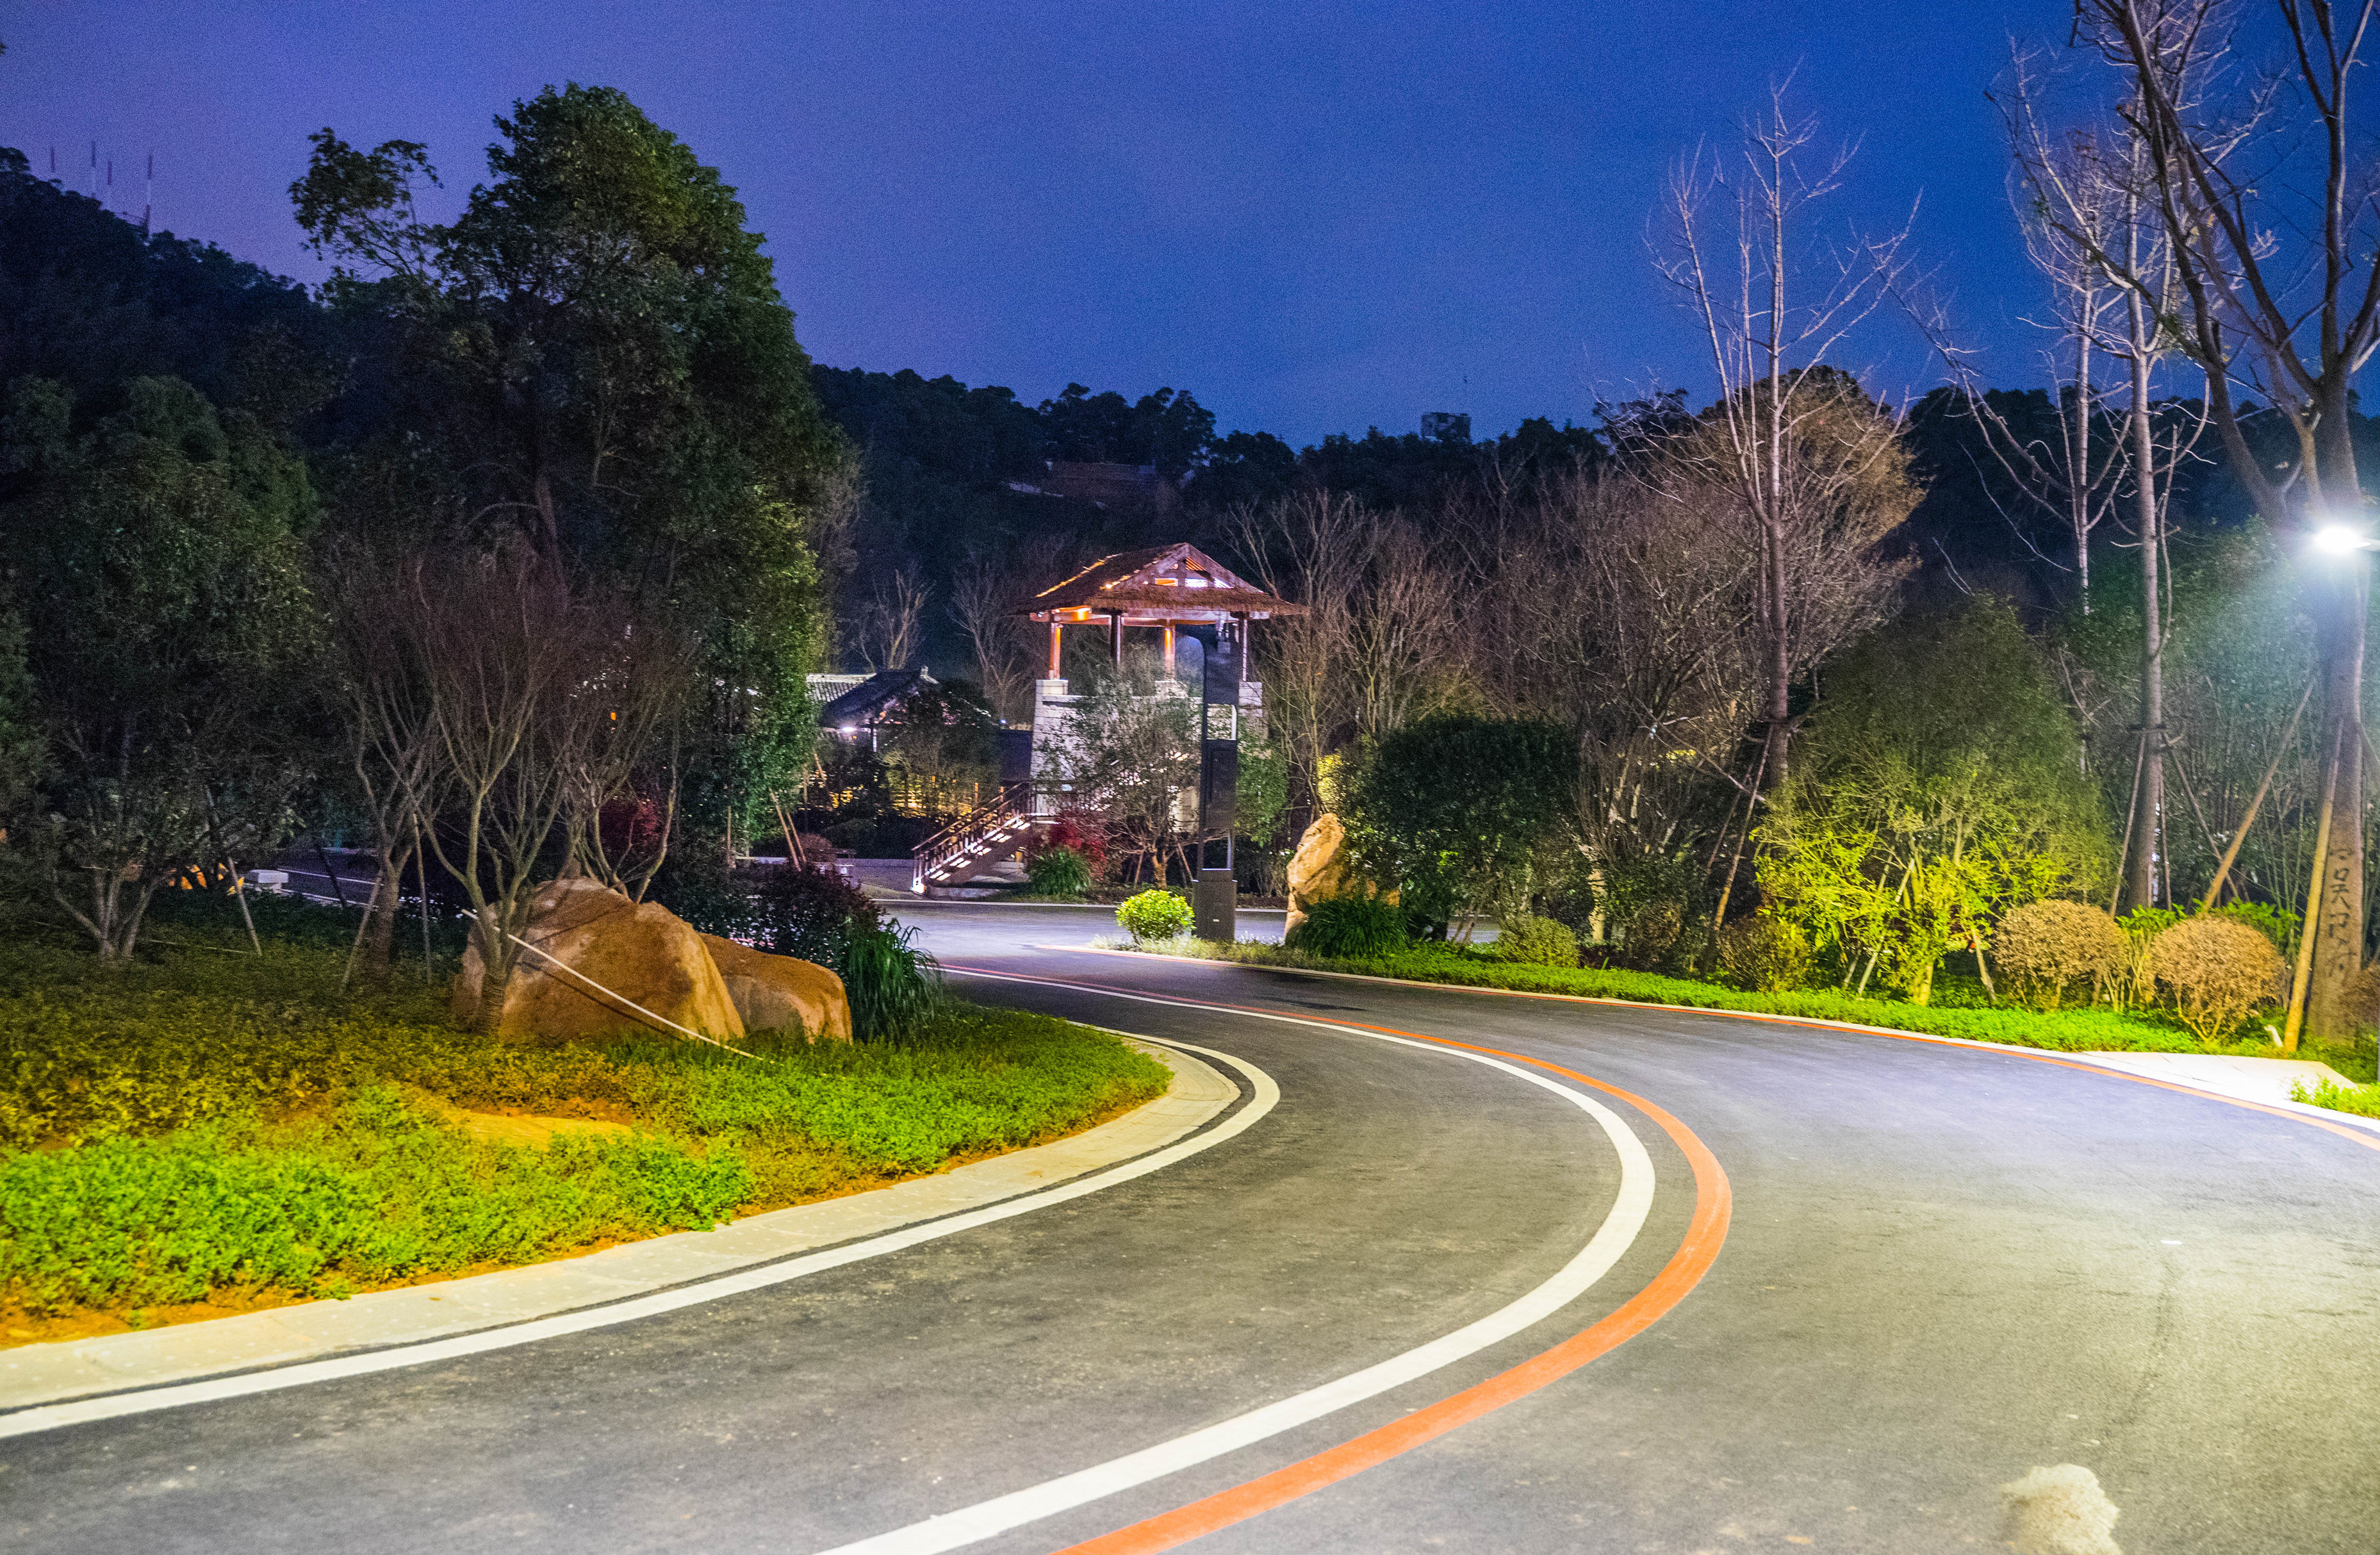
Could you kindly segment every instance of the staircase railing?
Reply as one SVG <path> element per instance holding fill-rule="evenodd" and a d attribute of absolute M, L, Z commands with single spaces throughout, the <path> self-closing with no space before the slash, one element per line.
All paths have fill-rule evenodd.
<path fill-rule="evenodd" d="M 963 815 L 922 842 L 913 851 L 914 871 L 912 891 L 918 894 L 1028 830 L 1043 808 L 1031 782 L 1004 784 L 991 799 Z"/>

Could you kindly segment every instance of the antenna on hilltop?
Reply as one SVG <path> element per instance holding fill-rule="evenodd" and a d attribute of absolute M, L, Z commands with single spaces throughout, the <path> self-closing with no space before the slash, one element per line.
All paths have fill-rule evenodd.
<path fill-rule="evenodd" d="M 147 167 L 141 230 L 145 240 L 150 237 L 153 192 L 154 160 L 152 150 L 147 155 Z"/>

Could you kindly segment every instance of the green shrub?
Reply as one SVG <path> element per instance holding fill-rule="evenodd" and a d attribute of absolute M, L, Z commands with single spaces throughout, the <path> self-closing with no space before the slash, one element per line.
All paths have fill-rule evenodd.
<path fill-rule="evenodd" d="M 908 1037 L 931 1014 L 942 992 L 939 965 L 931 955 L 915 946 L 915 929 L 879 926 L 853 934 L 846 946 L 842 974 L 851 1008 L 855 1036 L 864 1039 Z"/>
<path fill-rule="evenodd" d="M 752 903 L 753 923 L 752 937 L 762 949 L 831 967 L 850 980 L 845 961 L 854 944 L 881 929 L 880 911 L 864 890 L 831 868 L 789 865 L 771 869 Z"/>
<path fill-rule="evenodd" d="M 1078 900 L 1087 892 L 1092 881 L 1092 869 L 1085 856 L 1069 846 L 1053 846 L 1039 850 L 1028 860 L 1026 873 L 1033 895 L 1065 900 Z"/>
<path fill-rule="evenodd" d="M 1501 922 L 1493 949 L 1499 959 L 1512 963 L 1574 968 L 1579 963 L 1579 946 L 1574 933 L 1568 926 L 1552 918 L 1516 914 Z"/>
<path fill-rule="evenodd" d="M 1721 966 L 1736 987 L 1772 993 L 1800 988 L 1808 978 L 1814 954 L 1806 935 L 1797 924 L 1761 912 L 1729 925 L 1718 934 L 1718 953 Z"/>
<path fill-rule="evenodd" d="M 1677 902 L 1656 900 L 1640 907 L 1628 922 L 1622 942 L 1622 954 L 1631 966 L 1650 970 L 1664 964 L 1678 946 L 1685 929 L 1683 914 Z"/>
<path fill-rule="evenodd" d="M 1363 958 L 1394 954 L 1408 945 L 1406 913 L 1401 906 L 1376 896 L 1347 895 L 1314 902 L 1305 918 L 1285 936 L 1285 943 L 1294 950 L 1315 956 Z"/>
<path fill-rule="evenodd" d="M 2130 949 L 2126 933 L 2107 913 L 2080 901 L 2047 899 L 2021 905 L 2003 917 L 1993 936 L 1992 955 L 2015 996 L 2038 1009 L 2055 1010 L 2077 992 L 2086 1002 L 2111 987 L 2124 972 Z"/>
<path fill-rule="evenodd" d="M 1194 921 L 1190 907 L 1178 894 L 1160 889 L 1149 889 L 1135 894 L 1117 908 L 1117 923 L 1130 933 L 1136 944 L 1176 939 L 1189 932 Z"/>
<path fill-rule="evenodd" d="M 2230 1034 L 2256 1004 L 2279 997 L 2285 970 L 2278 952 L 2265 935 L 2246 924 L 2225 917 L 2204 916 L 2180 921 L 2155 936 L 2148 954 L 2148 966 L 2157 984 L 2174 999 L 2179 1018 L 2204 1043 L 2213 1043 Z"/>

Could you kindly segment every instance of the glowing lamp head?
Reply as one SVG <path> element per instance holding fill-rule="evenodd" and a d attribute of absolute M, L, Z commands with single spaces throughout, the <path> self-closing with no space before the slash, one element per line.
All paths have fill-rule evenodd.
<path fill-rule="evenodd" d="M 2374 544 L 2365 531 L 2355 526 L 2334 522 L 2323 526 L 2311 536 L 2310 543 L 2314 550 L 2331 556 L 2343 557 L 2360 550 L 2370 549 Z"/>

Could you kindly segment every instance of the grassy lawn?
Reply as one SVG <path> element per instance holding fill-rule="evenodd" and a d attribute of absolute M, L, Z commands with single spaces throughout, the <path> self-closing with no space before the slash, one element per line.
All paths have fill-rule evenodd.
<path fill-rule="evenodd" d="M 1172 954 L 1251 965 L 1352 973 L 1443 984 L 1624 1000 L 1655 1004 L 1838 1021 L 1919 1033 L 2065 1051 L 2138 1051 L 2278 1057 L 2282 1051 L 2266 1038 L 2211 1047 L 2202 1044 L 2181 1027 L 2153 1013 L 2120 1013 L 2102 1007 L 2044 1013 L 2008 1005 L 1921 1004 L 1822 990 L 1759 992 L 1657 974 L 1616 969 L 1517 965 L 1499 959 L 1489 951 L 1441 944 L 1419 945 L 1390 956 L 1366 960 L 1316 957 L 1275 944 L 1245 942 L 1225 945 L 1186 939 L 1150 948 Z M 2295 1056 L 2325 1063 L 2352 1079 L 2368 1082 L 2374 1076 L 2374 1050 L 2368 1044 L 2356 1047 L 2307 1047 Z M 2380 1116 L 2380 1089 L 2374 1089 L 2371 1103 Z"/>
<path fill-rule="evenodd" d="M 1048 1017 L 953 1002 L 911 1040 L 819 1046 L 757 1033 L 758 1062 L 669 1040 L 533 1049 L 445 1026 L 443 995 L 407 966 L 390 991 L 340 993 L 341 951 L 295 939 L 266 939 L 261 958 L 222 932 L 180 925 L 139 966 L 111 974 L 79 949 L 0 933 L 0 1344 L 95 1332 L 518 1264 L 883 1184 L 1078 1131 L 1162 1093 L 1169 1072 L 1110 1036 Z M 625 1123 L 629 1132 L 560 1136 L 543 1149 L 477 1141 L 452 1122 L 453 1109 Z"/>

